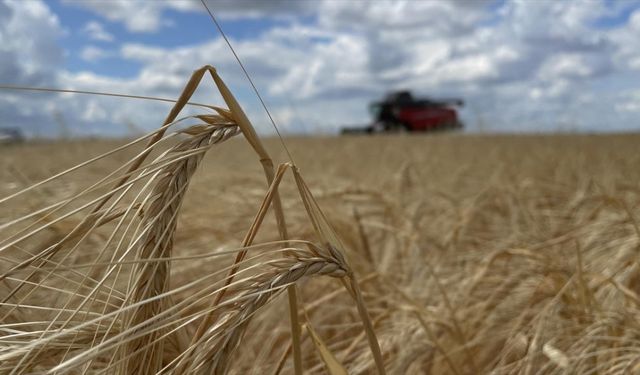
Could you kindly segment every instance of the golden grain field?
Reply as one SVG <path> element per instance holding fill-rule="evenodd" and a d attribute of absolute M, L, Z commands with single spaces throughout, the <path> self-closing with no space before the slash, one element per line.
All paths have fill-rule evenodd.
<path fill-rule="evenodd" d="M 343 242 L 345 254 L 357 279 L 381 350 L 386 371 L 391 374 L 435 374 L 640 373 L 640 151 L 640 135 L 551 135 L 547 136 L 437 134 L 308 138 L 286 138 L 286 144 L 326 218 Z M 61 372 L 125 371 L 116 360 L 129 341 L 120 339 L 111 346 L 98 346 L 119 333 L 120 319 L 94 321 L 90 318 L 116 311 L 127 292 L 127 277 L 108 276 L 107 288 L 80 302 L 103 274 L 110 255 L 99 253 L 117 220 L 99 226 L 73 251 L 65 248 L 46 260 L 9 273 L 14 264 L 36 254 L 38 249 L 71 233 L 81 219 L 75 214 L 22 241 L 2 242 L 1 320 L 0 372 L 35 373 L 66 363 Z M 220 282 L 206 278 L 230 265 L 268 189 L 260 163 L 244 139 L 237 137 L 212 148 L 196 171 L 177 215 L 168 291 L 201 279 L 204 283 L 172 293 L 171 302 L 191 301 L 170 318 L 183 324 L 184 338 L 174 331 L 158 338 L 162 365 L 168 365 L 198 328 L 198 320 L 185 319 L 212 304 L 207 298 L 194 299 L 200 289 Z M 296 279 L 301 338 L 302 367 L 309 373 L 376 373 L 376 368 L 356 305 L 339 277 L 320 276 Z M 253 309 L 244 321 L 217 333 L 236 331 L 237 347 L 222 358 L 219 337 L 210 336 L 213 357 L 224 371 L 237 374 L 294 373 L 286 292 Z M 124 143 L 98 140 L 14 145 L 0 148 L 0 196 L 6 196 Z M 73 195 L 131 159 L 142 148 L 134 146 L 0 204 L 1 238 L 9 238 L 37 218 L 13 225 L 5 224 Z M 290 239 L 314 241 L 314 234 L 292 175 L 286 173 L 279 189 Z M 278 241 L 278 228 L 270 212 L 257 233 L 256 244 Z M 287 158 L 276 138 L 264 142 L 276 162 Z M 242 279 L 240 291 L 256 287 L 270 270 Z M 91 322 L 64 335 L 64 327 L 47 323 L 65 321 Z M 226 310 L 212 315 L 213 326 L 235 316 Z M 117 268 L 123 275 L 134 272 L 134 261 Z M 230 302 L 230 309 L 245 309 L 241 298 Z M 119 204 L 136 201 L 132 189 Z M 246 265 L 264 268 L 258 256 Z"/>

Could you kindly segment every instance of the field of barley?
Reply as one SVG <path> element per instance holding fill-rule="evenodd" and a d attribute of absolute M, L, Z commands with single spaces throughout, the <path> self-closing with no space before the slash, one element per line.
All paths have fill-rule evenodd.
<path fill-rule="evenodd" d="M 262 203 L 274 192 L 266 181 L 259 158 L 244 137 L 216 138 L 196 127 L 154 148 L 138 179 L 101 207 L 93 206 L 118 179 L 106 178 L 94 189 L 86 190 L 139 155 L 143 144 L 135 144 L 51 180 L 44 180 L 127 142 L 102 140 L 29 143 L 0 147 L 0 198 L 0 273 L 0 373 L 157 373 L 210 373 L 257 374 L 297 373 L 366 374 L 385 371 L 390 374 L 589 374 L 640 373 L 640 135 L 486 135 L 448 134 L 285 138 L 296 168 L 276 169 L 287 240 L 273 214 L 276 203 Z M 278 139 L 270 138 L 263 143 L 276 164 L 290 159 Z M 203 148 L 210 141 L 207 155 L 186 152 Z M 291 305 L 299 322 L 290 324 Z M 381 363 L 376 364 L 376 345 Z"/>

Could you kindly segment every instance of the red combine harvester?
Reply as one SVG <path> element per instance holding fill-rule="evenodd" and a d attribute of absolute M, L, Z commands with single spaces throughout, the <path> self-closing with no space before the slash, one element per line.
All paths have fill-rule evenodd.
<path fill-rule="evenodd" d="M 375 102 L 370 105 L 370 110 L 374 118 L 373 124 L 363 127 L 342 129 L 342 134 L 389 132 L 398 132 L 402 131 L 415 132 L 461 129 L 463 125 L 458 118 L 457 112 L 455 108 L 463 105 L 463 101 L 459 99 L 435 100 L 414 98 L 409 91 L 400 91 L 388 94 L 383 102 Z"/>

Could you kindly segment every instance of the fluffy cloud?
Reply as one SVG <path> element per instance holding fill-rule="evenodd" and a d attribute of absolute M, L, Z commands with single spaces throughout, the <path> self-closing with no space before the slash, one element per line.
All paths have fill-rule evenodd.
<path fill-rule="evenodd" d="M 622 112 L 631 112 L 635 113 L 640 114 L 640 90 L 634 90 L 626 92 L 622 96 L 622 100 L 618 103 L 617 103 L 615 107 L 617 111 Z"/>
<path fill-rule="evenodd" d="M 156 1 L 144 0 L 120 0 L 98 1 L 72 0 L 62 0 L 68 4 L 84 8 L 115 22 L 122 22 L 129 31 L 136 32 L 154 32 L 164 26 L 174 25 L 171 19 L 167 17 L 165 13 L 170 10 L 182 12 L 203 12 L 204 10 L 200 0 L 173 0 L 169 1 L 161 0 Z M 258 0 L 206 0 L 208 6 L 225 19 L 257 18 L 266 16 L 279 17 L 289 17 L 297 15 L 312 13 L 319 6 L 312 1 L 273 0 L 268 1 Z"/>
<path fill-rule="evenodd" d="M 636 37 L 640 34 L 640 9 L 633 12 L 630 16 L 626 27 L 616 30 L 612 33 L 612 37 L 618 42 L 620 47 L 616 54 L 616 62 L 621 66 L 630 68 L 636 71 L 640 71 L 640 38 Z"/>
<path fill-rule="evenodd" d="M 91 40 L 105 42 L 110 42 L 114 41 L 114 36 L 105 30 L 104 26 L 100 23 L 96 21 L 90 21 L 84 26 L 83 30 Z"/>
<path fill-rule="evenodd" d="M 39 2 L 15 2 L 5 1 L 0 4 L 0 52 L 2 56 L 0 67 L 0 79 L 6 82 L 9 80 L 21 83 L 36 83 L 46 81 L 60 66 L 63 56 L 63 50 L 58 44 L 58 38 L 62 36 L 64 32 L 61 27 L 58 18 L 50 12 L 46 6 Z"/>
<path fill-rule="evenodd" d="M 109 53 L 103 49 L 92 45 L 84 47 L 80 53 L 80 57 L 84 60 L 90 62 L 94 62 L 109 56 Z"/>
<path fill-rule="evenodd" d="M 380 0 L 375 2 L 353 1 L 325 1 L 320 3 L 318 11 L 319 24 L 324 27 L 332 29 L 344 29 L 361 30 L 370 34 L 385 33 L 394 30 L 400 33 L 420 29 L 423 37 L 438 36 L 451 36 L 460 35 L 472 31 L 477 22 L 487 17 L 486 7 L 492 1 L 480 0 L 442 1 L 402 1 Z"/>
<path fill-rule="evenodd" d="M 98 1 L 74 0 L 62 0 L 68 4 L 85 8 L 111 21 L 122 22 L 129 31 L 146 33 L 157 31 L 164 26 L 168 26 L 173 24 L 170 18 L 166 16 L 167 11 L 192 12 L 204 12 L 201 0 L 120 0 Z M 269 17 L 284 18 L 289 19 L 303 15 L 310 15 L 319 10 L 320 2 L 310 1 L 272 0 L 268 1 L 260 0 L 205 0 L 209 8 L 225 19 L 235 19 Z"/>
<path fill-rule="evenodd" d="M 197 5 L 194 1 L 188 0 L 162 1 L 134 0 L 85 1 L 83 0 L 64 0 L 64 3 L 80 7 L 86 8 L 104 17 L 110 21 L 123 22 L 128 30 L 136 32 L 151 32 L 156 31 L 161 27 L 170 24 L 169 20 L 163 17 L 163 12 L 167 9 L 172 9 L 182 11 L 191 11 L 197 9 Z"/>
<path fill-rule="evenodd" d="M 0 82 L 7 84 L 30 86 L 55 86 L 57 82 L 55 77 L 62 67 L 64 51 L 58 44 L 58 39 L 65 34 L 59 21 L 43 3 L 30 1 L 22 2 L 0 1 Z M 30 95 L 17 92 L 7 91 L 0 94 L 0 126 L 23 126 L 28 127 L 31 133 L 50 132 L 48 124 L 51 113 L 43 113 L 47 103 L 54 95 L 50 94 Z"/>

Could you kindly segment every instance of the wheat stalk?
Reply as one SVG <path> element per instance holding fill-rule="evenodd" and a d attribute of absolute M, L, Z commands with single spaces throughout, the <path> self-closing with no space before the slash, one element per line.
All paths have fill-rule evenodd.
<path fill-rule="evenodd" d="M 240 291 L 228 301 L 239 301 L 231 305 L 232 310 L 219 315 L 216 324 L 208 329 L 201 339 L 200 344 L 206 343 L 205 348 L 201 347 L 193 357 L 182 359 L 190 364 L 187 373 L 206 373 L 225 374 L 230 363 L 231 358 L 242 338 L 251 319 L 259 309 L 268 303 L 285 288 L 307 278 L 321 276 L 327 276 L 337 278 L 345 277 L 349 272 L 347 266 L 339 259 L 333 257 L 319 256 L 308 251 L 297 251 L 294 257 L 288 257 L 268 264 L 275 269 L 260 275 L 238 287 Z"/>
<path fill-rule="evenodd" d="M 199 151 L 188 158 L 169 165 L 161 172 L 154 188 L 150 194 L 154 198 L 150 200 L 143 219 L 145 234 L 136 257 L 137 259 L 164 258 L 168 260 L 137 265 L 132 272 L 131 277 L 133 284 L 126 302 L 133 304 L 164 294 L 169 288 L 170 276 L 170 259 L 172 255 L 173 237 L 176 225 L 176 217 L 190 181 L 206 152 L 211 147 L 239 133 L 239 128 L 220 116 L 201 116 L 209 124 L 191 127 L 181 132 L 190 136 L 175 146 L 167 155 L 189 151 Z M 123 346 L 122 355 L 129 357 L 123 365 L 126 373 L 154 374 L 162 367 L 163 341 L 152 343 L 164 333 L 160 331 L 153 331 L 148 334 Z M 155 300 L 131 311 L 123 319 L 123 329 L 127 330 L 151 319 L 166 307 L 167 301 L 163 299 Z M 132 352 L 139 352 L 135 356 L 127 356 Z"/>

